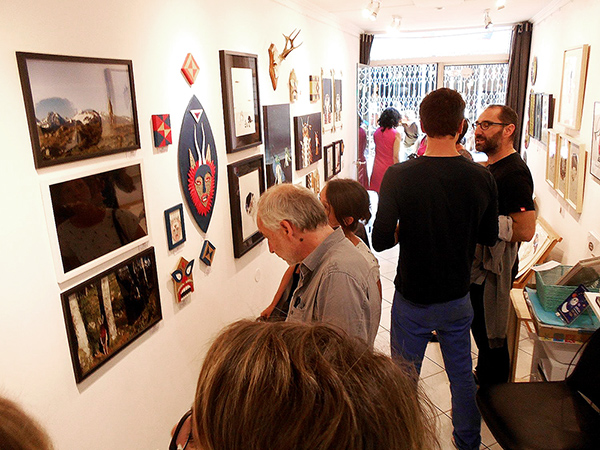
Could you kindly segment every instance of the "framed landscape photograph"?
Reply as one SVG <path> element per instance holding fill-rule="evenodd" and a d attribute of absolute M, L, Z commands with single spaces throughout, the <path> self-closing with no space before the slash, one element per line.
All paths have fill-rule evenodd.
<path fill-rule="evenodd" d="M 565 135 L 560 134 L 558 135 L 557 166 L 557 173 L 555 187 L 556 191 L 564 198 L 566 198 L 568 184 L 567 183 L 568 168 L 569 162 L 569 142 Z"/>
<path fill-rule="evenodd" d="M 586 158 L 587 154 L 582 143 L 574 139 L 569 137 L 569 153 L 568 176 L 567 194 L 566 199 L 570 206 L 574 208 L 577 213 L 581 213 L 583 204 L 584 187 L 586 168 Z"/>
<path fill-rule="evenodd" d="M 594 102 L 594 110 L 592 128 L 591 160 L 590 165 L 590 171 L 593 176 L 598 180 L 600 180 L 600 102 Z"/>
<path fill-rule="evenodd" d="M 185 228 L 183 214 L 183 205 L 181 203 L 164 211 L 165 222 L 169 251 L 184 243 L 186 239 Z"/>
<path fill-rule="evenodd" d="M 70 350 L 76 381 L 79 383 L 103 365 L 162 319 L 154 248 L 151 247 L 61 294 L 62 303 Z"/>
<path fill-rule="evenodd" d="M 282 104 L 278 105 L 263 106 L 264 133 L 265 139 L 265 164 L 267 188 L 275 184 L 286 183 L 292 183 L 292 152 L 290 104 Z"/>
<path fill-rule="evenodd" d="M 564 51 L 563 60 L 560 100 L 558 122 L 568 128 L 580 130 L 586 80 L 589 52 L 589 45 L 582 46 Z"/>
<path fill-rule="evenodd" d="M 295 147 L 296 170 L 301 170 L 316 162 L 322 158 L 322 144 L 321 121 L 321 113 L 315 113 L 307 115 L 294 117 Z"/>
<path fill-rule="evenodd" d="M 140 149 L 140 142 L 132 64 L 132 60 L 106 59 L 18 52 L 16 54 L 36 168 L 44 167 L 121 152 Z"/>
<path fill-rule="evenodd" d="M 258 83 L 257 55 L 220 50 L 219 54 L 220 62 L 222 95 L 225 126 L 226 148 L 226 153 L 233 153 L 244 149 L 262 144 L 262 132 L 260 122 L 260 105 Z"/>
<path fill-rule="evenodd" d="M 557 133 L 553 130 L 547 130 L 547 153 L 546 170 L 546 174 L 545 178 L 547 183 L 553 188 L 555 188 L 557 171 L 557 150 L 558 138 Z"/>
<path fill-rule="evenodd" d="M 321 94 L 322 104 L 321 102 L 322 126 L 322 132 L 324 133 L 333 130 L 333 82 L 332 76 L 326 77 L 324 72 L 322 69 L 321 74 L 321 84 L 322 82 Z"/>
<path fill-rule="evenodd" d="M 263 155 L 257 155 L 228 165 L 228 172 L 232 229 L 235 258 L 239 258 L 264 239 L 263 235 L 259 231 L 256 222 L 256 208 L 259 197 L 265 190 L 263 159 Z"/>

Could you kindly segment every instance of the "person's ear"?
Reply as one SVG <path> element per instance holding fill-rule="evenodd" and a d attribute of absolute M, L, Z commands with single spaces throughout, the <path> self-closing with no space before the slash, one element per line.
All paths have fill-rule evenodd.
<path fill-rule="evenodd" d="M 354 221 L 354 218 L 352 217 L 348 217 L 344 218 L 344 225 L 347 226 L 351 225 Z"/>
<path fill-rule="evenodd" d="M 509 124 L 504 127 L 504 132 L 507 137 L 514 137 L 515 129 L 516 131 L 516 126 L 513 124 Z"/>
<path fill-rule="evenodd" d="M 423 126 L 423 124 L 421 120 L 420 122 L 420 127 L 422 132 L 426 134 L 426 132 Z"/>
<path fill-rule="evenodd" d="M 284 235 L 288 236 L 292 236 L 294 233 L 294 227 L 290 221 L 286 219 L 285 219 L 280 222 L 280 228 L 284 234 Z"/>

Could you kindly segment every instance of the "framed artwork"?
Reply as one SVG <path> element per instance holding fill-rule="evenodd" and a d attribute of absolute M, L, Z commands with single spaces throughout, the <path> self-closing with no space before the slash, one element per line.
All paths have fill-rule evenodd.
<path fill-rule="evenodd" d="M 315 113 L 307 115 L 294 117 L 295 147 L 296 170 L 301 170 L 316 162 L 322 158 L 322 144 L 321 121 L 321 113 Z"/>
<path fill-rule="evenodd" d="M 171 250 L 185 242 L 186 238 L 183 214 L 183 204 L 179 204 L 164 211 L 165 223 L 169 250 Z"/>
<path fill-rule="evenodd" d="M 551 130 L 547 130 L 547 135 L 546 139 L 547 143 L 547 153 L 546 170 L 546 174 L 545 178 L 547 183 L 553 188 L 555 188 L 557 171 L 557 152 L 558 136 L 555 131 L 550 129 Z"/>
<path fill-rule="evenodd" d="M 305 184 L 306 188 L 311 190 L 315 193 L 314 194 L 318 196 L 320 192 L 320 175 L 318 169 L 316 170 L 311 172 L 306 175 L 305 180 Z"/>
<path fill-rule="evenodd" d="M 342 110 L 343 106 L 342 99 L 342 79 L 334 79 L 333 100 L 334 120 L 334 130 L 342 130 Z"/>
<path fill-rule="evenodd" d="M 257 155 L 250 158 L 228 165 L 229 188 L 234 252 L 235 258 L 239 258 L 264 239 L 263 235 L 259 232 L 256 222 L 256 207 L 259 197 L 265 191 L 263 160 L 263 155 Z"/>
<path fill-rule="evenodd" d="M 567 189 L 567 176 L 569 161 L 569 142 L 565 135 L 559 134 L 558 137 L 557 166 L 557 172 L 555 188 L 562 197 L 566 199 Z"/>
<path fill-rule="evenodd" d="M 320 100 L 320 91 L 321 87 L 320 78 L 318 75 L 309 75 L 309 98 L 311 103 L 315 103 Z"/>
<path fill-rule="evenodd" d="M 220 58 L 221 81 L 225 127 L 226 149 L 227 153 L 233 153 L 244 149 L 262 144 L 262 135 L 260 123 L 260 107 L 258 78 L 257 55 L 220 50 L 219 54 Z"/>
<path fill-rule="evenodd" d="M 535 133 L 535 94 L 532 89 L 530 92 L 529 99 L 529 106 L 528 135 L 532 137 L 534 137 Z"/>
<path fill-rule="evenodd" d="M 292 156 L 291 127 L 290 104 L 282 104 L 278 105 L 264 106 L 263 111 L 265 146 L 265 164 L 267 188 L 275 184 L 286 183 L 292 183 Z"/>
<path fill-rule="evenodd" d="M 141 165 L 135 165 L 114 168 L 96 173 L 87 172 L 78 178 L 60 179 L 48 182 L 48 188 L 42 190 L 47 211 L 46 214 L 49 233 L 51 237 L 50 242 L 54 256 L 58 281 L 62 282 L 113 258 L 147 241 L 148 237 Z"/>
<path fill-rule="evenodd" d="M 336 146 L 332 143 L 323 147 L 325 176 L 325 181 L 329 181 L 334 175 L 335 162 L 334 151 L 334 147 Z"/>
<path fill-rule="evenodd" d="M 336 174 L 340 173 L 342 164 L 342 158 L 344 143 L 343 145 L 343 140 L 339 140 L 334 142 L 334 174 Z"/>
<path fill-rule="evenodd" d="M 543 144 L 548 144 L 548 130 L 553 127 L 554 105 L 554 99 L 552 94 L 542 94 L 542 121 L 541 130 L 542 134 L 541 136 Z"/>
<path fill-rule="evenodd" d="M 154 146 L 158 148 L 160 147 L 164 147 L 172 143 L 172 136 L 170 120 L 170 114 L 162 114 L 160 115 L 152 115 L 152 124 L 153 132 Z"/>
<path fill-rule="evenodd" d="M 208 266 L 211 266 L 215 256 L 216 248 L 209 240 L 205 240 L 202 247 L 199 259 Z"/>
<path fill-rule="evenodd" d="M 77 384 L 82 381 L 148 330 L 162 319 L 154 249 L 150 247 L 142 252 L 61 294 L 62 303 L 73 367 Z"/>
<path fill-rule="evenodd" d="M 535 93 L 535 125 L 534 136 L 538 141 L 542 141 L 542 105 L 543 93 Z"/>
<path fill-rule="evenodd" d="M 133 76 L 132 60 L 106 59 L 17 52 L 16 54 L 34 157 L 35 167 L 39 168 L 141 148 Z"/>
<path fill-rule="evenodd" d="M 586 80 L 587 69 L 589 54 L 589 45 L 582 46 L 564 51 L 563 62 L 560 101 L 558 122 L 568 128 L 579 130 L 581 125 L 581 121 Z"/>
<path fill-rule="evenodd" d="M 584 186 L 586 167 L 586 159 L 587 153 L 584 148 L 583 144 L 569 137 L 569 158 L 567 182 L 567 193 L 566 197 L 567 203 L 574 208 L 577 213 L 582 213 Z"/>
<path fill-rule="evenodd" d="M 594 107 L 592 136 L 591 153 L 590 173 L 598 180 L 600 180 L 600 102 L 595 102 Z"/>
<path fill-rule="evenodd" d="M 324 132 L 333 131 L 333 79 L 330 77 L 325 77 L 323 69 L 321 72 L 322 87 L 321 90 L 322 102 L 321 106 L 322 120 L 322 131 Z"/>

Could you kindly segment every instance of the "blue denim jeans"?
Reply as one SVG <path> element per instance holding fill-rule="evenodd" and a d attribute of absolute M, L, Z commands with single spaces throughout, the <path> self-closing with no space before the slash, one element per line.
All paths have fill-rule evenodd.
<path fill-rule="evenodd" d="M 440 345 L 446 370 L 450 383 L 452 402 L 452 420 L 454 429 L 453 434 L 458 449 L 479 449 L 481 440 L 480 432 L 481 426 L 481 417 L 475 401 L 476 387 L 472 371 L 470 328 L 473 317 L 473 311 L 469 295 L 449 302 L 430 305 L 420 305 L 409 302 L 396 290 L 393 303 L 391 326 L 391 345 L 392 357 L 401 356 L 415 365 L 416 370 L 420 373 L 421 365 L 432 330 L 436 331 Z"/>

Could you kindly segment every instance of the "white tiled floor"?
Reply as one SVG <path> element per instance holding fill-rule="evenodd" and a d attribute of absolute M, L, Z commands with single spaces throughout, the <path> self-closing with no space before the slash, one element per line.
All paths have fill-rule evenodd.
<path fill-rule="evenodd" d="M 429 343 L 425 355 L 421 372 L 421 382 L 425 392 L 438 410 L 438 422 L 437 426 L 442 450 L 454 450 L 451 441 L 452 426 L 451 419 L 451 405 L 449 383 L 445 370 L 439 343 Z M 375 341 L 375 348 L 390 356 L 390 332 L 391 308 L 394 291 L 393 280 L 395 276 L 398 257 L 398 246 L 380 253 L 374 253 L 380 262 L 383 294 L 382 314 L 379 331 Z M 517 381 L 528 381 L 533 350 L 533 342 L 524 326 L 520 333 L 519 353 L 516 376 Z M 481 449 L 502 450 L 483 421 L 482 424 L 482 442 Z M 474 364 L 476 364 L 477 348 L 472 340 L 472 349 Z"/>

